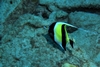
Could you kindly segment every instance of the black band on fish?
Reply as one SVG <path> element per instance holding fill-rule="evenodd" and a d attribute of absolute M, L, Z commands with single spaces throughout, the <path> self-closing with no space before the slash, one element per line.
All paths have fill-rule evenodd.
<path fill-rule="evenodd" d="M 53 40 L 54 40 L 54 27 L 56 23 L 55 21 L 54 23 L 52 23 L 49 27 L 48 33 Z"/>
<path fill-rule="evenodd" d="M 74 44 L 73 40 L 70 39 L 70 44 L 73 49 L 73 42 Z"/>
<path fill-rule="evenodd" d="M 64 49 L 65 51 L 66 49 L 66 33 L 65 28 L 65 24 L 63 24 L 61 30 L 62 28 L 62 46 Z"/>

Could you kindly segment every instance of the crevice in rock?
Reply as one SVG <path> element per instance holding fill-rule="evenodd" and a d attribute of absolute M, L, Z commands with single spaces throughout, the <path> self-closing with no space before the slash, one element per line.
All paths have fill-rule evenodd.
<path fill-rule="evenodd" d="M 42 16 L 44 19 L 48 19 L 49 17 L 49 16 L 45 11 L 43 14 L 42 12 Z"/>
<path fill-rule="evenodd" d="M 0 43 L 1 45 L 2 36 L 0 34 Z"/>
<path fill-rule="evenodd" d="M 77 11 L 85 12 L 98 14 L 100 15 L 100 7 L 98 7 L 98 8 L 94 6 L 90 6 L 84 7 L 79 6 L 79 7 L 65 8 L 67 7 L 61 8 L 59 8 L 69 13 Z"/>
<path fill-rule="evenodd" d="M 49 12 L 53 12 L 48 8 L 48 5 L 40 4 L 39 5 L 43 7 L 45 7 Z"/>
<path fill-rule="evenodd" d="M 12 0 L 10 2 L 10 4 L 13 4 Z"/>
<path fill-rule="evenodd" d="M 49 10 L 47 5 L 43 5 L 39 4 L 37 8 L 33 11 L 33 15 L 34 14 L 37 16 L 42 16 L 44 19 L 48 19 L 51 12 L 50 10 Z"/>
<path fill-rule="evenodd" d="M 2 40 L 2 36 L 0 34 L 0 42 Z"/>
<path fill-rule="evenodd" d="M 40 27 L 30 23 L 31 22 L 26 22 L 28 23 L 24 24 L 30 27 L 35 28 L 35 29 L 40 28 Z"/>

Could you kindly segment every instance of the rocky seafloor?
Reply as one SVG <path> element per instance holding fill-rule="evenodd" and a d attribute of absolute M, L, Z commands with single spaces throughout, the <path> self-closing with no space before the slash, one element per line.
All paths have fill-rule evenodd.
<path fill-rule="evenodd" d="M 0 0 L 0 67 L 100 67 L 100 0 Z M 49 25 L 54 22 L 58 22 L 57 21 L 67 22 L 79 28 L 78 30 L 68 35 L 71 37 L 75 39 L 75 41 L 74 48 L 71 48 L 71 46 L 69 44 L 65 46 L 71 50 L 71 52 L 68 51 L 68 50 L 64 53 L 57 48 L 52 45 L 55 43 L 48 41 L 49 37 L 47 37 Z"/>

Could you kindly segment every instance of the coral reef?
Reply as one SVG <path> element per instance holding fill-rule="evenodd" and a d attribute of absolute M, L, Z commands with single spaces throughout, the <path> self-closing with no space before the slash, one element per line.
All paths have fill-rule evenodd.
<path fill-rule="evenodd" d="M 74 0 L 76 1 L 70 0 L 55 0 L 57 1 L 51 0 L 0 0 L 0 67 L 66 67 L 66 65 L 70 65 L 73 67 L 100 67 L 100 9 L 100 0 Z M 64 53 L 61 51 L 55 46 L 53 46 L 54 42 L 48 40 L 51 38 L 47 35 L 48 33 L 48 29 L 50 24 L 56 21 L 60 21 L 67 22 L 78 27 L 78 30 L 68 35 L 71 37 L 75 39 L 75 41 L 74 48 L 70 48 L 72 47 L 68 44 L 65 47 L 69 49 Z"/>

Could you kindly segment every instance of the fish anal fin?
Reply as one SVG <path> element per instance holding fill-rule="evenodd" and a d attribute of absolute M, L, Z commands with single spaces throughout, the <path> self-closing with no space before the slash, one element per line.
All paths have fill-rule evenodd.
<path fill-rule="evenodd" d="M 72 48 L 73 48 L 74 41 L 70 39 L 70 41 L 69 41 Z"/>

